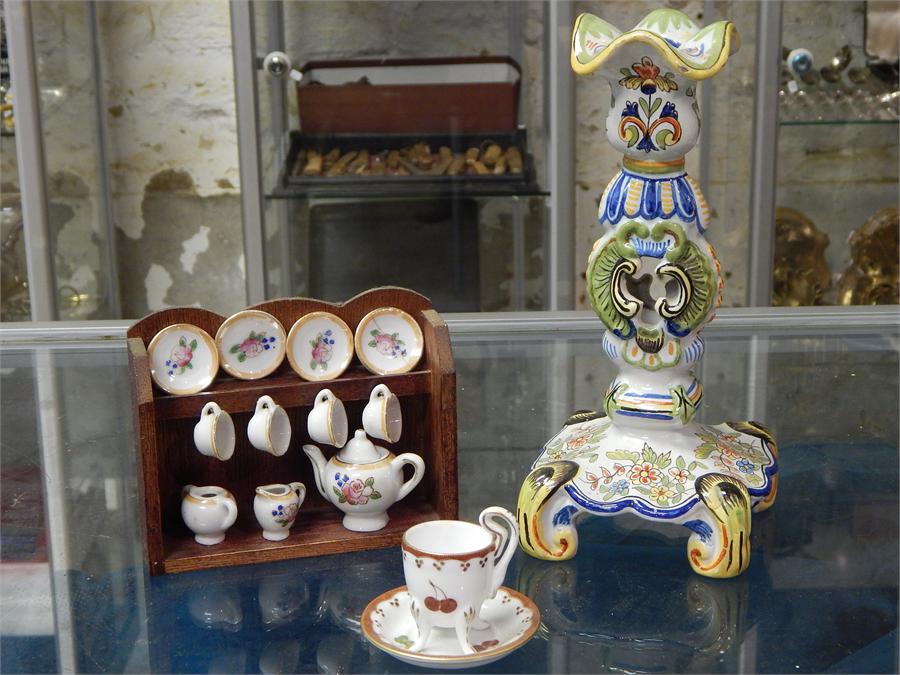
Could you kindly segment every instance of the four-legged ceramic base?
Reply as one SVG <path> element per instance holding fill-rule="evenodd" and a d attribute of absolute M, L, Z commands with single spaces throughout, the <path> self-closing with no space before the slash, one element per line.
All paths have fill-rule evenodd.
<path fill-rule="evenodd" d="M 520 543 L 528 554 L 547 560 L 565 560 L 575 555 L 578 546 L 576 520 L 586 514 L 603 515 L 631 512 L 651 521 L 683 525 L 692 531 L 688 541 L 688 559 L 695 572 L 710 577 L 731 577 L 741 573 L 749 565 L 751 512 L 760 512 L 773 504 L 777 490 L 777 447 L 765 427 L 749 421 L 712 426 L 689 423 L 683 430 L 635 433 L 627 428 L 617 428 L 608 418 L 600 417 L 570 424 L 548 442 L 519 491 L 518 516 Z"/>

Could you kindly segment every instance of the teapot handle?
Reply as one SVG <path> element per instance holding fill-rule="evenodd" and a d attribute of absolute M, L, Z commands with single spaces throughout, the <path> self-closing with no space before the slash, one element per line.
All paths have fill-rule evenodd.
<path fill-rule="evenodd" d="M 515 517 L 506 509 L 494 506 L 484 509 L 479 516 L 479 524 L 493 534 L 498 543 L 495 552 L 495 560 L 494 571 L 489 590 L 490 597 L 494 596 L 504 580 L 508 566 L 517 548 L 516 543 L 518 539 L 518 529 Z M 492 520 L 499 520 L 504 521 L 507 527 L 501 527 Z"/>
<path fill-rule="evenodd" d="M 414 472 L 412 477 L 401 485 L 397 497 L 397 502 L 406 497 L 419 483 L 423 477 L 425 468 L 424 461 L 420 456 L 413 453 L 405 453 L 396 457 L 391 465 L 401 471 L 404 464 L 411 464 L 414 468 Z"/>

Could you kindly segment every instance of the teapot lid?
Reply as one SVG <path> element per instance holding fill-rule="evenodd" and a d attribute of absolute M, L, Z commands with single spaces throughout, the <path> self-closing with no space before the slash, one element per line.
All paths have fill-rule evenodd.
<path fill-rule="evenodd" d="M 364 464 L 376 462 L 388 456 L 389 452 L 384 448 L 376 445 L 367 437 L 366 432 L 362 429 L 357 429 L 353 438 L 346 443 L 336 456 L 338 460 L 350 464 Z"/>

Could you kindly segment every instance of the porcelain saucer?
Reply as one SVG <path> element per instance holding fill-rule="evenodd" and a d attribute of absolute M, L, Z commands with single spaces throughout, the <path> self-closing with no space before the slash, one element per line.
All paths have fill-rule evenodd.
<path fill-rule="evenodd" d="M 260 310 L 243 310 L 231 316 L 223 322 L 216 334 L 215 340 L 222 368 L 235 378 L 246 380 L 259 379 L 272 373 L 284 360 L 286 338 L 284 329 L 279 321 L 272 315 Z"/>
<path fill-rule="evenodd" d="M 356 350 L 362 364 L 372 373 L 382 375 L 404 373 L 412 370 L 418 363 L 422 355 L 424 340 L 420 327 L 409 314 L 397 308 L 383 307 L 369 312 L 360 322 L 356 330 L 355 339 Z"/>
<path fill-rule="evenodd" d="M 479 616 L 486 621 L 488 627 L 481 629 L 473 626 L 469 631 L 469 638 L 476 654 L 463 654 L 453 629 L 435 628 L 425 648 L 420 653 L 408 650 L 418 633 L 410 607 L 411 597 L 405 585 L 378 596 L 368 604 L 361 617 L 362 634 L 377 648 L 407 663 L 418 666 L 446 669 L 472 668 L 493 662 L 522 646 L 533 636 L 540 624 L 540 613 L 536 605 L 527 597 L 509 588 L 501 586 L 494 598 L 487 600 L 482 606 Z"/>
<path fill-rule="evenodd" d="M 349 365 L 354 353 L 353 334 L 348 325 L 339 317 L 329 312 L 317 311 L 303 316 L 294 323 L 289 333 L 287 343 L 287 356 L 292 368 L 304 379 L 310 381 L 322 381 L 335 379 L 341 375 Z"/>
<path fill-rule="evenodd" d="M 178 395 L 197 393 L 207 388 L 213 381 L 218 371 L 219 361 L 216 345 L 208 333 L 199 327 L 189 324 L 173 324 L 163 329 L 152 338 L 147 348 L 153 382 L 166 392 Z"/>

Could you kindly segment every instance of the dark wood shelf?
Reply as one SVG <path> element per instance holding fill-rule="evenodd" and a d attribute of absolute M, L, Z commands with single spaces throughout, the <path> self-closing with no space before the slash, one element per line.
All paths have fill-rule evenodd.
<path fill-rule="evenodd" d="M 368 312 L 379 307 L 397 307 L 409 313 L 420 326 L 425 341 L 419 369 L 405 374 L 373 375 L 355 359 L 341 378 L 320 382 L 303 381 L 285 362 L 273 375 L 256 380 L 238 380 L 221 374 L 206 392 L 175 397 L 153 386 L 146 346 L 157 332 L 174 323 L 190 323 L 214 336 L 225 317 L 199 308 L 169 308 L 143 318 L 127 331 L 144 518 L 143 525 L 151 575 L 314 556 L 398 545 L 403 532 L 414 524 L 435 518 L 454 519 L 458 512 L 456 409 L 455 372 L 447 327 L 425 297 L 405 289 L 388 287 L 370 290 L 340 305 L 302 297 L 268 301 L 254 306 L 275 316 L 287 330 L 302 316 L 315 311 L 330 311 L 344 320 L 353 331 Z M 382 381 L 399 397 L 404 421 L 402 437 L 388 448 L 394 453 L 413 452 L 423 457 L 426 468 L 422 481 L 405 500 L 389 508 L 390 523 L 377 533 L 351 532 L 342 526 L 343 513 L 318 493 L 313 468 L 300 446 L 308 441 L 306 422 L 318 391 L 329 387 L 345 404 L 351 431 L 360 425 L 362 412 L 372 389 Z M 219 545 L 198 545 L 181 519 L 182 487 L 189 485 L 219 485 L 233 494 L 238 510 L 237 520 Z M 290 536 L 280 543 L 263 539 L 252 508 L 257 485 L 303 481 L 308 492 Z M 270 394 L 287 412 L 292 432 L 289 450 L 279 458 L 253 448 L 245 432 L 258 397 Z M 232 416 L 237 434 L 234 455 L 225 462 L 199 454 L 193 443 L 193 428 L 204 404 L 214 400 Z M 323 448 L 329 456 L 335 450 Z"/>
<path fill-rule="evenodd" d="M 211 398 L 230 413 L 253 411 L 258 397 L 266 394 L 272 396 L 282 407 L 312 406 L 317 393 L 326 387 L 344 402 L 362 400 L 367 400 L 373 387 L 383 382 L 399 397 L 428 393 L 430 370 L 419 370 L 400 375 L 374 375 L 358 365 L 350 368 L 337 380 L 314 382 L 302 380 L 285 361 L 276 373 L 268 377 L 251 381 L 238 380 L 230 377 L 218 379 L 205 391 L 188 395 L 160 394 L 156 399 L 156 410 L 158 419 L 195 418 Z"/>
<path fill-rule="evenodd" d="M 229 529 L 223 542 L 213 546 L 206 546 L 196 543 L 191 533 L 186 530 L 165 538 L 166 553 L 162 565 L 166 574 L 201 568 L 205 569 L 243 564 L 269 562 L 304 557 L 310 557 L 399 545 L 404 532 L 414 524 L 441 517 L 431 504 L 420 500 L 416 503 L 399 502 L 388 510 L 390 521 L 386 527 L 376 532 L 362 533 L 348 531 L 341 524 L 343 514 L 329 505 L 312 510 L 302 508 L 288 538 L 279 542 L 268 541 L 262 537 L 259 527 L 253 528 L 239 522 Z"/>

